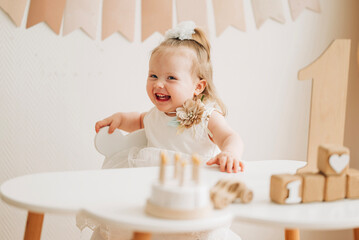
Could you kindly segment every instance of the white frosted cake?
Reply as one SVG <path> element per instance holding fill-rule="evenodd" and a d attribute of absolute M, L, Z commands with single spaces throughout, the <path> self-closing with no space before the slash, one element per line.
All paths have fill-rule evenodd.
<path fill-rule="evenodd" d="M 150 196 L 147 201 L 146 212 L 153 216 L 170 219 L 191 219 L 204 217 L 210 213 L 212 206 L 210 199 L 209 187 L 200 183 L 198 174 L 199 168 L 199 164 L 194 161 L 192 179 L 184 179 L 184 170 L 185 164 L 179 166 L 179 160 L 176 159 L 175 172 L 175 176 L 170 179 L 165 179 L 165 166 L 166 160 L 162 161 L 160 174 L 160 178 L 153 183 Z"/>

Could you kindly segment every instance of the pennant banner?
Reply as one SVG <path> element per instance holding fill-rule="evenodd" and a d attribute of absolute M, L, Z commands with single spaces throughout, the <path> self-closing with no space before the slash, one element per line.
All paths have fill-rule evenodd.
<path fill-rule="evenodd" d="M 29 28 L 43 21 L 45 21 L 53 30 L 57 34 L 59 34 L 63 16 L 65 5 L 65 0 L 30 0 L 30 6 L 27 20 L 27 24 L 26 28 Z"/>
<path fill-rule="evenodd" d="M 79 28 L 82 28 L 84 32 L 86 32 L 91 38 L 96 39 L 97 24 L 100 10 L 100 0 L 67 0 L 66 5 L 64 16 L 64 20 L 63 35 L 66 35 Z"/>
<path fill-rule="evenodd" d="M 142 0 L 141 4 L 142 8 L 142 42 L 146 39 L 156 31 L 164 34 L 168 29 L 172 28 L 172 0 Z"/>
<path fill-rule="evenodd" d="M 132 0 L 103 0 L 103 5 L 102 28 L 102 40 L 104 40 L 115 32 L 120 31 L 131 43 L 134 39 L 135 19 L 135 10 L 136 2 Z"/>
<path fill-rule="evenodd" d="M 252 0 L 253 11 L 257 27 L 258 28 L 260 28 L 263 23 L 269 18 L 271 18 L 281 23 L 285 23 L 285 19 L 283 14 L 283 10 L 282 1 L 280 0 L 270 0 L 272 1 L 264 0 Z"/>
<path fill-rule="evenodd" d="M 240 30 L 244 31 L 246 30 L 245 21 L 243 2 L 242 0 L 213 0 L 213 6 L 215 18 L 216 30 L 216 35 L 218 36 L 230 25 L 234 26 L 235 27 Z"/>
<path fill-rule="evenodd" d="M 10 17 L 10 18 L 15 24 L 18 28 L 20 26 L 23 18 L 26 6 L 27 0 L 0 0 L 0 6 Z"/>
<path fill-rule="evenodd" d="M 177 16 L 178 23 L 179 22 L 190 20 L 195 21 L 196 25 L 202 28 L 208 33 L 207 12 L 207 5 L 206 0 L 176 0 Z"/>
<path fill-rule="evenodd" d="M 302 12 L 305 8 L 312 10 L 318 13 L 320 13 L 321 12 L 319 0 L 289 0 L 289 4 L 291 11 L 291 13 L 293 20 L 296 20 L 297 18 Z"/>
<path fill-rule="evenodd" d="M 30 1 L 29 14 L 28 12 L 26 28 L 29 28 L 43 21 L 57 34 L 59 34 L 62 22 L 64 16 L 63 35 L 66 35 L 78 28 L 82 28 L 91 38 L 96 39 L 98 20 L 102 3 L 102 30 L 101 37 L 103 41 L 114 33 L 119 32 L 130 41 L 134 41 L 136 4 L 136 0 L 0 0 L 0 6 L 9 16 L 16 26 L 20 26 L 25 12 L 27 2 Z M 141 0 L 141 12 L 142 16 L 141 23 L 142 42 L 156 31 L 164 35 L 166 31 L 172 27 L 172 22 L 173 0 Z M 217 36 L 221 35 L 229 25 L 246 32 L 244 8 L 244 0 L 212 0 L 216 31 Z M 201 27 L 208 33 L 207 8 L 207 0 L 176 0 L 177 22 L 191 20 Z M 258 30 L 268 18 L 270 18 L 281 23 L 285 23 L 283 11 L 282 0 L 251 0 L 253 13 Z M 288 0 L 293 21 L 306 9 L 321 13 L 320 0 Z"/>

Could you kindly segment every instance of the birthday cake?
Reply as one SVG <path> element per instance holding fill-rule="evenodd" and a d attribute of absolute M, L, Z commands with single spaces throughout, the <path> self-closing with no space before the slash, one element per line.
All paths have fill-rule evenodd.
<path fill-rule="evenodd" d="M 192 157 L 193 162 L 192 169 L 192 177 L 186 176 L 186 162 L 181 160 L 177 154 L 174 169 L 174 177 L 168 177 L 168 172 L 166 175 L 166 167 L 167 159 L 166 155 L 162 153 L 161 156 L 160 177 L 152 185 L 150 196 L 147 201 L 146 210 L 147 214 L 157 217 L 169 219 L 193 219 L 207 216 L 212 211 L 212 205 L 210 199 L 209 187 L 201 183 L 199 177 L 200 165 L 200 161 L 196 155 Z"/>

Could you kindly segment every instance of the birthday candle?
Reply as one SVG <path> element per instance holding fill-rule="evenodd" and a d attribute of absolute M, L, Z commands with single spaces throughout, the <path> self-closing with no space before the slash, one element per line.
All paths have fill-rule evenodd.
<path fill-rule="evenodd" d="M 200 162 L 201 162 L 198 156 L 199 155 L 194 154 L 192 157 L 193 166 L 192 169 L 192 177 L 193 181 L 196 181 L 194 182 L 199 183 L 199 172 Z"/>
<path fill-rule="evenodd" d="M 185 168 L 186 164 L 187 164 L 185 160 L 184 159 L 181 163 L 181 171 L 180 182 L 180 186 L 183 186 L 184 184 L 185 172 Z"/>
<path fill-rule="evenodd" d="M 165 180 L 165 167 L 167 163 L 167 157 L 165 153 L 163 152 L 161 152 L 161 158 L 160 173 L 160 183 L 163 184 L 164 184 Z"/>
<path fill-rule="evenodd" d="M 174 177 L 175 179 L 179 177 L 180 175 L 180 163 L 181 165 L 180 160 L 180 156 L 179 154 L 175 154 L 175 164 L 174 173 Z"/>

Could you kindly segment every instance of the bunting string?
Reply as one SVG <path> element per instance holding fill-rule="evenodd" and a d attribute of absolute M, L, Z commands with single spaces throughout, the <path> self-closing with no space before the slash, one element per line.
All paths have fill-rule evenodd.
<path fill-rule="evenodd" d="M 17 27 L 20 26 L 25 14 L 25 9 L 28 1 L 30 1 L 26 24 L 27 29 L 41 22 L 45 22 L 59 36 L 62 22 L 63 37 L 80 28 L 92 38 L 96 39 L 101 6 L 102 8 L 102 18 L 101 39 L 104 40 L 116 32 L 120 33 L 129 41 L 134 41 L 136 0 L 0 0 L 0 8 L 7 14 Z M 141 40 L 143 41 L 156 32 L 163 34 L 172 27 L 173 11 L 172 0 L 141 0 Z M 215 23 L 216 35 L 219 36 L 230 26 L 244 32 L 246 31 L 244 4 L 243 0 L 212 0 Z M 177 17 L 176 22 L 191 20 L 208 32 L 207 0 L 176 0 L 175 4 Z M 251 5 L 255 23 L 259 30 L 267 20 L 271 19 L 279 23 L 285 23 L 283 0 L 251 0 Z M 305 9 L 320 13 L 321 9 L 319 0 L 288 0 L 288 8 L 291 13 L 292 20 L 296 21 Z"/>
<path fill-rule="evenodd" d="M 253 10 L 254 15 L 257 27 L 258 28 L 259 28 L 263 25 L 266 20 L 270 18 L 277 21 L 281 23 L 285 23 L 285 20 L 283 12 L 282 1 L 280 0 L 270 0 L 272 1 L 264 0 L 252 0 Z"/>
<path fill-rule="evenodd" d="M 216 34 L 218 36 L 222 34 L 226 29 L 227 27 L 231 25 L 236 28 L 240 30 L 245 31 L 246 30 L 245 21 L 243 1 L 241 0 L 213 0 L 213 7 L 215 16 Z"/>
<path fill-rule="evenodd" d="M 306 8 L 318 13 L 320 13 L 321 12 L 319 0 L 289 0 L 289 4 L 291 11 L 292 19 L 295 20 L 298 18 L 298 17 Z"/>
<path fill-rule="evenodd" d="M 67 0 L 66 5 L 64 16 L 63 34 L 66 35 L 75 30 L 76 29 L 81 28 L 85 32 L 92 38 L 95 39 L 97 30 L 97 22 L 99 14 L 100 0 Z M 48 1 L 54 1 L 50 0 Z"/>
<path fill-rule="evenodd" d="M 186 21 L 191 20 L 195 22 L 197 26 L 199 26 L 207 32 L 208 32 L 207 15 L 207 5 L 206 0 L 177 0 L 176 2 L 177 12 L 177 16 L 178 22 Z"/>
<path fill-rule="evenodd" d="M 4 11 L 8 14 L 10 18 L 15 24 L 15 25 L 19 27 L 22 21 L 24 14 L 27 2 L 27 0 L 0 0 L 0 7 L 2 7 Z"/>
<path fill-rule="evenodd" d="M 142 6 L 142 42 L 146 39 L 156 31 L 163 34 L 172 27 L 172 1 L 166 0 L 142 0 L 141 4 Z"/>
<path fill-rule="evenodd" d="M 103 0 L 102 28 L 102 40 L 103 40 L 110 36 L 114 33 L 118 31 L 122 33 L 128 40 L 132 42 L 134 38 L 135 18 L 134 17 L 136 4 L 134 0 Z"/>
<path fill-rule="evenodd" d="M 61 24 L 66 1 L 67 0 L 30 0 L 30 6 L 28 15 L 26 28 L 29 28 L 41 22 L 46 22 L 51 29 L 57 34 L 61 33 L 60 32 Z"/>

